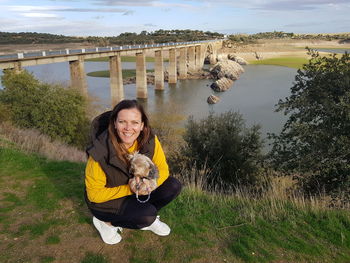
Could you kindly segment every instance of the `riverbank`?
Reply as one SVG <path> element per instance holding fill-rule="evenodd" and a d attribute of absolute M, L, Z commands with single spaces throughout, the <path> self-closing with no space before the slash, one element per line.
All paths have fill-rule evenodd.
<path fill-rule="evenodd" d="M 350 44 L 341 44 L 337 41 L 311 40 L 304 40 L 282 39 L 280 40 L 258 40 L 256 44 L 238 45 L 232 45 L 231 48 L 226 47 L 220 50 L 219 54 L 228 54 L 233 53 L 243 58 L 252 64 L 263 64 L 276 65 L 289 66 L 296 69 L 301 63 L 305 62 L 309 59 L 306 48 L 307 47 L 315 49 L 350 49 Z M 319 52 L 324 55 L 329 54 L 326 52 Z M 278 59 L 276 60 L 269 60 L 271 59 Z"/>

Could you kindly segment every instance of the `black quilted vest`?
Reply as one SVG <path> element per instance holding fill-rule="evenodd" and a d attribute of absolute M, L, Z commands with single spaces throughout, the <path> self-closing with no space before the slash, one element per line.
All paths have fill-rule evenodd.
<path fill-rule="evenodd" d="M 86 150 L 87 154 L 99 163 L 106 176 L 106 187 L 110 188 L 122 185 L 128 184 L 128 180 L 133 176 L 129 172 L 126 164 L 118 158 L 112 142 L 109 138 L 108 129 L 109 118 L 112 111 L 108 111 L 96 117 L 92 122 L 89 145 Z M 85 199 L 89 208 L 99 211 L 113 213 L 117 213 L 119 212 L 125 197 L 120 198 L 101 203 L 89 202 L 85 191 Z M 150 140 L 138 151 L 141 153 L 146 155 L 151 159 L 153 158 L 155 146 L 155 139 L 154 135 L 151 135 Z"/>

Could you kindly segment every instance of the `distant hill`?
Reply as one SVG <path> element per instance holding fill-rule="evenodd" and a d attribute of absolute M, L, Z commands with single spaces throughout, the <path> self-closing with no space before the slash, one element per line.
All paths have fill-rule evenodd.
<path fill-rule="evenodd" d="M 61 35 L 57 35 L 45 33 L 27 32 L 14 33 L 6 32 L 0 32 L 0 44 L 46 44 L 51 43 L 78 43 L 83 42 L 86 40 L 84 38 L 80 37 L 73 37 Z"/>
<path fill-rule="evenodd" d="M 162 29 L 152 32 L 142 31 L 140 34 L 128 32 L 123 33 L 118 36 L 106 37 L 89 36 L 87 37 L 78 37 L 59 35 L 46 33 L 26 32 L 15 33 L 5 32 L 0 32 L 0 45 L 17 44 L 50 44 L 73 43 L 87 43 L 106 46 L 107 45 L 137 44 L 141 43 L 148 44 L 170 42 L 193 41 L 221 38 L 225 35 L 219 33 L 206 31 L 206 32 L 195 30 L 163 30 Z"/>

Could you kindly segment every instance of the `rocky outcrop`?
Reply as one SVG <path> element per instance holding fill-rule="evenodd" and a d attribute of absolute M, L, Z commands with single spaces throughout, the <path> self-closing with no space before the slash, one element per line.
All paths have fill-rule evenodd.
<path fill-rule="evenodd" d="M 211 86 L 210 86 L 214 91 L 218 92 L 222 92 L 227 90 L 232 87 L 233 83 L 233 80 L 224 77 L 220 79 L 211 84 Z"/>
<path fill-rule="evenodd" d="M 217 63 L 211 68 L 210 72 L 212 75 L 214 79 L 227 78 L 232 80 L 236 80 L 239 78 L 240 74 L 244 72 L 244 70 L 242 66 L 236 62 L 231 60 L 225 60 Z"/>
<path fill-rule="evenodd" d="M 204 62 L 204 64 L 208 64 L 215 65 L 213 64 L 217 63 L 218 59 L 217 56 L 214 55 L 214 54 L 210 54 L 206 56 Z"/>
<path fill-rule="evenodd" d="M 245 59 L 234 54 L 228 54 L 227 57 L 228 59 L 236 62 L 241 65 L 247 65 L 248 63 Z"/>
<path fill-rule="evenodd" d="M 219 62 L 224 61 L 228 59 L 228 55 L 226 54 L 218 54 L 217 57 L 217 61 Z"/>
<path fill-rule="evenodd" d="M 240 74 L 244 72 L 243 68 L 237 61 L 229 60 L 227 55 L 222 55 L 218 57 L 219 62 L 214 65 L 210 70 L 212 77 L 217 80 L 209 86 L 215 91 L 218 92 L 223 92 L 231 88 L 235 80 L 239 78 Z M 213 104 L 218 102 L 219 98 L 211 94 L 207 99 L 208 104 Z M 239 60 L 235 55 L 235 59 L 243 64 L 243 60 Z"/>
<path fill-rule="evenodd" d="M 216 104 L 220 99 L 220 98 L 212 94 L 207 98 L 207 103 L 212 104 Z"/>

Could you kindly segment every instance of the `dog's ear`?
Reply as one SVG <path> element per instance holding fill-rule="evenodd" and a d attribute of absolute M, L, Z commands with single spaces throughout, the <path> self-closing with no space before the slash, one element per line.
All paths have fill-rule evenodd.
<path fill-rule="evenodd" d="M 135 152 L 131 154 L 126 154 L 126 156 L 125 156 L 128 161 L 131 161 L 138 153 L 138 151 Z"/>
<path fill-rule="evenodd" d="M 154 164 L 151 159 L 146 156 L 144 157 L 146 157 L 145 160 L 147 161 L 147 165 L 148 164 L 150 169 L 153 169 L 151 168 L 155 165 Z"/>
<path fill-rule="evenodd" d="M 152 179 L 158 178 L 159 176 L 159 172 L 157 166 L 151 161 L 152 160 L 148 158 L 146 159 L 149 165 L 150 169 L 150 171 L 148 177 Z"/>
<path fill-rule="evenodd" d="M 158 179 L 159 177 L 159 171 L 156 165 L 153 165 L 153 166 L 150 171 L 148 177 L 151 179 Z"/>
<path fill-rule="evenodd" d="M 134 155 L 132 154 L 126 154 L 125 156 L 128 161 L 131 161 L 133 159 Z"/>

